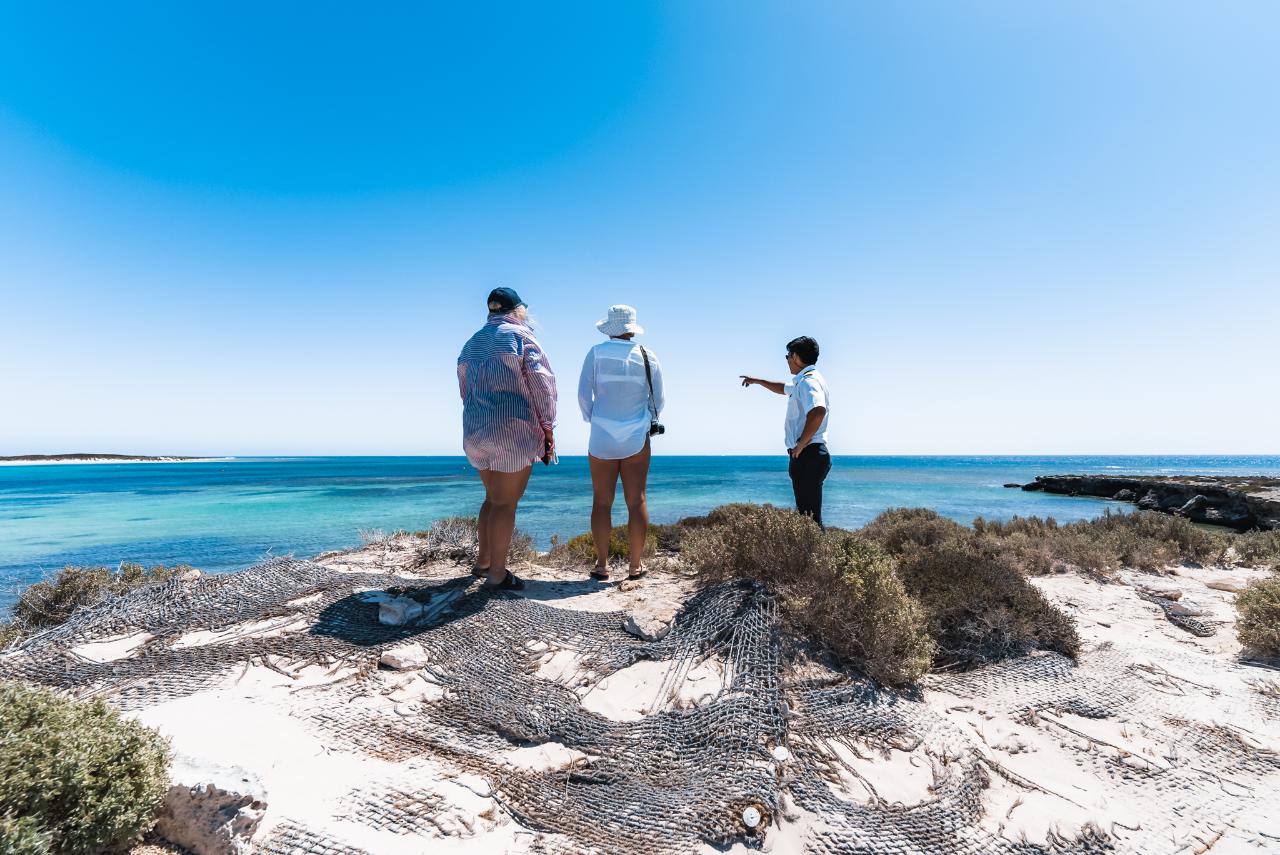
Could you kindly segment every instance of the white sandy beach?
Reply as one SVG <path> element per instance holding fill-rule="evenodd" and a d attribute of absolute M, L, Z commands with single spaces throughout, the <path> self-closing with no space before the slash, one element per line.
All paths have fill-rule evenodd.
<path fill-rule="evenodd" d="M 971 829 L 958 837 L 1042 845 L 1099 830 L 1120 853 L 1262 853 L 1280 850 L 1280 672 L 1241 665 L 1233 630 L 1233 590 L 1260 572 L 1179 567 L 1164 575 L 1125 573 L 1121 582 L 1106 584 L 1072 573 L 1033 579 L 1046 596 L 1075 617 L 1086 646 L 1077 666 L 1057 680 L 1035 669 L 1052 654 L 1040 654 L 967 673 L 929 675 L 919 695 L 892 701 L 922 725 L 917 739 L 886 743 L 869 733 L 841 739 L 812 737 L 773 749 L 773 767 L 785 783 L 800 751 L 823 762 L 832 804 L 881 810 L 925 808 L 953 781 L 957 762 L 981 765 L 980 811 Z M 340 664 L 289 669 L 262 659 L 215 686 L 131 713 L 168 736 L 182 762 L 238 767 L 259 780 L 268 806 L 254 841 L 291 841 L 304 832 L 331 845 L 381 855 L 424 851 L 481 853 L 580 851 L 584 843 L 521 824 L 499 796 L 507 775 L 590 764 L 592 757 L 560 742 L 512 743 L 490 752 L 495 773 L 478 774 L 445 753 L 421 750 L 408 757 L 357 750 L 316 724 L 326 708 L 356 707 L 385 721 L 431 727 L 421 712 L 446 694 L 430 670 L 429 631 L 395 649 L 354 693 L 351 673 Z M 537 678 L 563 687 L 602 722 L 630 722 L 713 703 L 726 686 L 725 663 L 712 651 L 677 673 L 673 662 L 642 660 L 607 675 L 594 674 L 574 650 L 531 641 Z M 584 587 L 580 572 L 532 565 L 522 575 L 539 582 L 537 599 L 550 608 L 671 620 L 696 589 L 692 580 L 676 573 L 657 573 L 637 583 Z M 773 854 L 827 851 L 822 841 L 850 833 L 841 818 L 798 807 L 784 786 L 778 815 L 771 817 L 760 845 Z M 346 572 L 398 570 L 428 580 L 459 576 L 459 567 L 444 562 L 410 571 L 412 539 L 394 539 L 359 550 L 321 556 L 318 563 Z M 236 640 L 278 638 L 308 630 L 308 621 L 286 615 L 187 633 L 167 646 L 187 650 Z M 1198 638 L 1173 625 L 1139 590 L 1162 591 L 1219 629 L 1213 637 Z M 96 662 L 121 661 L 144 650 L 151 637 L 137 635 L 96 640 L 73 651 Z M 1094 697 L 1109 698 L 1106 714 L 1088 712 Z M 805 679 L 836 677 L 810 662 Z M 740 842 L 727 851 L 750 851 Z"/>

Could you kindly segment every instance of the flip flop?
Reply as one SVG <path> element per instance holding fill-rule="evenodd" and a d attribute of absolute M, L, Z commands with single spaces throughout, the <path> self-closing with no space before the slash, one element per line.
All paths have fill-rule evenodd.
<path fill-rule="evenodd" d="M 481 568 L 477 566 L 473 566 L 471 570 L 471 575 L 480 578 L 487 576 L 490 568 Z"/>
<path fill-rule="evenodd" d="M 589 574 L 590 578 L 600 581 L 609 581 L 611 578 L 610 573 L 607 567 L 596 567 Z"/>
<path fill-rule="evenodd" d="M 644 577 L 648 573 L 648 568 L 642 565 L 639 568 L 629 569 L 627 577 L 628 580 L 637 580 Z"/>
<path fill-rule="evenodd" d="M 486 583 L 481 586 L 484 590 L 490 591 L 505 590 L 522 590 L 524 587 L 524 582 L 517 577 L 508 569 L 504 578 L 500 583 L 493 585 Z"/>

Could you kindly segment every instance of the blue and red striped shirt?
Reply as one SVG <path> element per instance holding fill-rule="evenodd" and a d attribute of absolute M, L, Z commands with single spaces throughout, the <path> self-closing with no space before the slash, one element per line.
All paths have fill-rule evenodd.
<path fill-rule="evenodd" d="M 552 429 L 555 423 L 557 399 L 556 380 L 549 361 L 530 327 L 513 314 L 495 314 L 465 343 L 457 363 L 459 389 L 464 404 L 463 421 L 464 443 L 477 441 L 521 453 L 528 452 L 531 460 L 542 455 L 543 429 Z"/>

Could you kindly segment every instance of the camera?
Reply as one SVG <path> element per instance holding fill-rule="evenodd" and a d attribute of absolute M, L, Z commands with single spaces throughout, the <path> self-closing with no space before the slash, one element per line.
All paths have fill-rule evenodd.
<path fill-rule="evenodd" d="M 665 433 L 665 427 L 659 422 L 655 420 L 651 422 L 651 425 L 649 431 L 649 436 L 661 435 Z"/>

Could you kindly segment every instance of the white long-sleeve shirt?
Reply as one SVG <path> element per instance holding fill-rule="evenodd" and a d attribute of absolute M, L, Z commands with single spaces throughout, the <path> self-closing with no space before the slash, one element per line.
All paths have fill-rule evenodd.
<path fill-rule="evenodd" d="M 588 453 L 600 459 L 620 459 L 632 456 L 643 449 L 650 428 L 649 392 L 641 346 L 625 339 L 610 339 L 591 348 L 584 362 L 579 384 L 578 400 L 584 420 L 591 423 Z M 646 348 L 652 376 L 654 405 L 660 414 L 664 404 L 661 368 L 654 353 Z"/>

